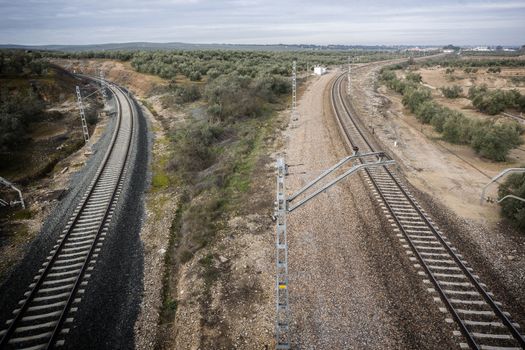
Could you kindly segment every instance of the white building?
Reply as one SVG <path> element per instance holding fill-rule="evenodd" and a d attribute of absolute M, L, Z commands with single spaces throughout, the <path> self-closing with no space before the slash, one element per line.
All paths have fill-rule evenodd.
<path fill-rule="evenodd" d="M 314 67 L 314 74 L 321 76 L 321 75 L 325 74 L 327 70 L 326 67 L 323 67 L 318 65 Z"/>

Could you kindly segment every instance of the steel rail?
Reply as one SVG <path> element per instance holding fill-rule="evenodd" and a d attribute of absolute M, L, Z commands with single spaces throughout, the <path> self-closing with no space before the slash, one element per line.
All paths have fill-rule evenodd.
<path fill-rule="evenodd" d="M 115 197 L 116 195 L 124 175 L 126 166 L 127 166 L 129 159 L 134 124 L 133 117 L 131 114 L 131 129 L 126 147 L 126 151 L 125 160 L 122 164 L 119 172 L 119 176 L 110 199 L 106 206 L 104 216 L 100 222 L 97 231 L 95 239 L 93 241 L 85 261 L 78 275 L 71 293 L 64 307 L 50 339 L 47 348 L 52 349 L 60 333 L 63 324 L 68 314 L 84 276 L 92 256 L 95 250 L 104 226 L 110 213 L 110 209 L 115 201 Z M 133 109 L 129 100 L 129 96 L 122 91 L 118 86 L 113 86 L 122 93 L 125 97 L 131 113 L 133 113 Z M 120 106 L 120 100 L 117 98 L 119 104 Z M 112 91 L 111 88 L 108 90 Z"/>
<path fill-rule="evenodd" d="M 110 89 L 115 98 L 117 103 L 118 115 L 117 123 L 108 148 L 101 163 L 98 168 L 94 178 L 88 186 L 88 188 L 74 212 L 73 219 L 68 221 L 67 231 L 61 235 L 60 243 L 56 247 L 50 259 L 46 262 L 43 270 L 34 284 L 29 293 L 5 332 L 0 342 L 0 349 L 7 346 L 11 338 L 51 270 L 54 262 L 58 259 L 68 239 L 75 228 L 99 183 L 111 157 L 115 149 L 117 140 L 121 132 L 122 116 L 122 106 L 120 100 L 112 89 Z M 99 241 L 100 235 L 105 225 L 112 206 L 115 202 L 115 196 L 121 184 L 123 175 L 126 167 L 129 162 L 129 153 L 133 132 L 133 110 L 129 101 L 129 98 L 118 86 L 113 87 L 118 90 L 126 97 L 126 101 L 130 109 L 131 116 L 130 127 L 125 157 L 120 170 L 118 179 L 115 183 L 110 200 L 106 203 L 102 219 L 98 225 L 97 230 L 89 251 L 84 260 L 80 271 L 77 276 L 73 288 L 69 291 L 69 296 L 51 335 L 46 347 L 48 349 L 54 347 L 72 304 L 75 300 L 78 289 L 82 283 L 86 272 L 92 260 L 92 256 Z"/>
<path fill-rule="evenodd" d="M 514 325 L 466 266 L 453 249 L 444 239 L 395 177 L 390 170 L 384 167 L 385 172 L 389 175 L 390 179 L 395 183 L 397 188 L 404 196 L 428 227 L 455 262 L 498 317 L 521 346 L 525 349 L 525 340 Z M 429 277 L 439 293 L 442 300 L 458 324 L 469 345 L 477 349 L 481 348 L 462 319 L 457 312 L 451 301 L 441 287 L 434 274 L 422 257 L 400 221 L 397 215 L 385 197 L 380 187 L 367 169 L 368 177 L 383 200 L 406 239 Z M 354 118 L 343 97 L 341 86 L 345 74 L 342 74 L 334 80 L 331 88 L 332 92 L 332 104 L 338 123 L 346 138 L 351 146 L 358 146 L 356 140 L 352 140 L 350 133 L 346 127 L 338 110 L 336 98 L 337 93 L 343 109 L 364 143 L 372 152 L 374 148 L 367 138 Z"/>

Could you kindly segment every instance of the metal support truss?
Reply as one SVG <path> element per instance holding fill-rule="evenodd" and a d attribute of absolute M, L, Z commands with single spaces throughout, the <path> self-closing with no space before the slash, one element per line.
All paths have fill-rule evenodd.
<path fill-rule="evenodd" d="M 491 181 L 484 186 L 481 193 L 480 199 L 480 203 L 482 206 L 484 201 L 486 198 L 485 197 L 486 191 L 488 187 L 499 179 L 508 174 L 513 173 L 525 173 L 525 168 L 508 168 L 503 171 L 491 179 Z M 510 196 L 506 196 L 501 199 L 497 201 L 499 203 L 505 199 L 508 198 L 512 198 L 520 200 L 525 202 L 525 199 L 512 195 L 508 195 Z"/>
<path fill-rule="evenodd" d="M 276 267 L 277 271 L 276 284 L 276 349 L 290 349 L 288 289 L 288 249 L 286 233 L 286 216 L 287 206 L 284 181 L 287 171 L 283 157 L 277 160 L 277 191 L 276 214 Z"/>
<path fill-rule="evenodd" d="M 105 82 L 104 72 L 101 68 L 99 71 L 100 82 L 101 88 L 100 88 L 105 104 L 107 101 L 106 85 Z"/>
<path fill-rule="evenodd" d="M 292 70 L 292 121 L 296 121 L 299 119 L 299 115 L 297 111 L 297 64 L 295 60 L 293 61 Z"/>
<path fill-rule="evenodd" d="M 288 289 L 289 285 L 288 274 L 288 249 L 286 223 L 287 221 L 287 215 L 344 179 L 360 170 L 368 168 L 384 166 L 394 164 L 395 161 L 386 156 L 385 152 L 376 152 L 361 154 L 360 155 L 356 147 L 353 154 L 344 158 L 321 174 L 321 175 L 290 196 L 286 197 L 285 178 L 287 174 L 287 166 L 283 158 L 277 158 L 277 193 L 275 207 L 276 231 L 276 283 L 275 287 L 276 297 L 276 322 L 275 326 L 276 344 L 276 349 L 290 349 L 289 308 L 289 293 Z M 331 174 L 346 164 L 360 159 L 364 160 L 364 163 L 356 163 L 342 174 L 322 186 L 305 197 L 296 204 L 292 204 L 293 201 Z"/>
<path fill-rule="evenodd" d="M 3 186 L 9 187 L 18 193 L 19 199 L 18 201 L 12 201 L 9 203 L 11 207 L 12 206 L 19 204 L 21 205 L 24 210 L 25 208 L 25 203 L 22 194 L 21 190 L 16 187 L 10 182 L 4 178 L 0 176 L 0 184 L 5 185 Z M 8 203 L 5 200 L 0 200 L 1 204 L 5 207 Z"/>
<path fill-rule="evenodd" d="M 349 55 L 348 59 L 348 63 L 347 84 L 347 94 L 350 95 L 351 89 L 351 58 Z"/>
<path fill-rule="evenodd" d="M 86 145 L 89 141 L 89 131 L 87 125 L 84 108 L 81 95 L 79 86 L 76 86 L 77 101 L 79 109 L 82 126 L 82 129 L 84 138 Z"/>

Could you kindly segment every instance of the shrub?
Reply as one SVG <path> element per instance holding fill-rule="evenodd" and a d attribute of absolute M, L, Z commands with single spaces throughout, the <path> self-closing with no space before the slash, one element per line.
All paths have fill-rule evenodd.
<path fill-rule="evenodd" d="M 472 147 L 482 156 L 497 161 L 505 161 L 507 155 L 510 150 L 521 144 L 521 140 L 520 135 L 522 131 L 517 123 L 509 124 L 498 124 L 484 123 L 478 125 L 472 136 Z"/>
<path fill-rule="evenodd" d="M 516 226 L 522 230 L 525 230 L 525 202 L 520 201 L 515 199 L 509 198 L 500 203 L 502 215 L 512 221 Z M 525 198 L 525 176 L 524 172 L 519 174 L 511 174 L 499 187 L 498 192 L 499 198 L 503 198 L 505 196 L 510 194 L 518 197 Z"/>
<path fill-rule="evenodd" d="M 478 69 L 476 68 L 468 67 L 464 69 L 464 72 L 468 74 L 469 73 L 477 73 L 478 71 Z"/>
<path fill-rule="evenodd" d="M 490 73 L 499 73 L 501 72 L 501 68 L 499 67 L 492 67 L 488 68 L 487 72 Z"/>
<path fill-rule="evenodd" d="M 410 111 L 415 112 L 419 105 L 426 101 L 430 101 L 431 97 L 430 91 L 427 89 L 415 88 L 411 88 L 405 90 L 402 101 L 403 105 L 409 108 Z"/>
<path fill-rule="evenodd" d="M 446 121 L 446 116 L 443 112 L 442 110 L 434 116 L 430 122 L 430 123 L 437 132 L 443 132 L 444 125 Z"/>
<path fill-rule="evenodd" d="M 446 74 L 450 74 L 454 73 L 455 69 L 451 68 L 447 68 L 445 72 Z"/>
<path fill-rule="evenodd" d="M 0 90 L 0 150 L 10 149 L 23 141 L 26 135 L 27 126 L 34 121 L 43 113 L 44 103 L 31 91 L 24 93 L 20 92 L 16 93 L 11 93 L 6 89 Z"/>
<path fill-rule="evenodd" d="M 387 69 L 383 69 L 380 75 L 380 79 L 386 82 L 390 82 L 391 81 L 397 79 L 397 77 L 394 71 Z"/>
<path fill-rule="evenodd" d="M 449 142 L 457 144 L 468 144 L 471 142 L 473 127 L 472 128 L 473 122 L 460 113 L 458 112 L 450 111 L 443 125 L 443 139 Z"/>
<path fill-rule="evenodd" d="M 202 77 L 200 71 L 194 71 L 189 74 L 189 79 L 192 81 L 200 81 Z"/>
<path fill-rule="evenodd" d="M 425 124 L 429 124 L 435 116 L 436 117 L 439 112 L 440 114 L 442 109 L 432 101 L 425 101 L 419 105 L 416 111 L 416 118 Z"/>
<path fill-rule="evenodd" d="M 485 84 L 479 87 L 474 86 L 469 89 L 468 97 L 471 99 L 473 106 L 482 112 L 492 115 L 497 114 L 508 108 L 515 108 L 521 111 L 525 111 L 525 96 L 516 90 L 505 91 L 498 89 L 489 92 Z"/>
<path fill-rule="evenodd" d="M 417 73 L 410 72 L 406 74 L 406 80 L 409 81 L 416 83 L 420 83 L 422 80 L 421 74 Z"/>
<path fill-rule="evenodd" d="M 174 95 L 177 103 L 181 104 L 184 103 L 193 102 L 201 98 L 201 93 L 199 89 L 196 85 L 192 84 L 186 84 L 184 85 L 177 85 L 174 90 Z"/>
<path fill-rule="evenodd" d="M 205 95 L 209 105 L 209 113 L 220 120 L 224 120 L 228 118 L 244 116 L 253 117 L 257 116 L 261 114 L 264 100 L 257 97 L 257 91 L 251 81 L 251 78 L 235 74 L 230 74 L 226 75 L 222 75 L 208 84 L 205 90 Z"/>
<path fill-rule="evenodd" d="M 98 113 L 95 111 L 90 109 L 86 109 L 86 122 L 90 125 L 95 125 L 98 121 Z"/>
<path fill-rule="evenodd" d="M 440 89 L 445 97 L 448 98 L 458 98 L 462 92 L 462 90 L 461 86 L 457 85 L 452 85 L 454 86 L 447 87 L 443 87 Z"/>
<path fill-rule="evenodd" d="M 216 157 L 211 145 L 221 139 L 225 129 L 218 125 L 205 122 L 199 122 L 193 123 L 184 128 L 181 128 L 174 136 L 175 145 L 174 146 L 177 150 L 173 160 L 170 163 L 170 167 L 179 171 L 187 180 L 191 179 L 193 173 L 204 170 L 213 164 Z"/>

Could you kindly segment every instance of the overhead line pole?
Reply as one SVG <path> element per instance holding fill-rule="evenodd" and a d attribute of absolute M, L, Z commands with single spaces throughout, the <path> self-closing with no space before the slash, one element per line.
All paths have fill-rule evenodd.
<path fill-rule="evenodd" d="M 300 118 L 299 117 L 297 110 L 297 64 L 295 60 L 293 61 L 292 70 L 292 121 L 296 121 Z"/>
<path fill-rule="evenodd" d="M 77 101 L 82 125 L 82 129 L 85 142 L 87 144 L 89 141 L 90 136 L 89 135 L 89 131 L 87 125 L 84 108 L 82 100 L 82 98 L 79 86 L 76 86 Z"/>
<path fill-rule="evenodd" d="M 104 72 L 101 68 L 99 71 L 100 80 L 101 90 L 104 100 L 105 104 L 107 101 L 107 95 L 105 85 L 105 81 Z"/>
<path fill-rule="evenodd" d="M 351 58 L 352 57 L 348 56 L 348 67 L 347 80 L 348 78 L 347 85 L 347 91 L 348 95 L 350 95 L 351 89 Z"/>
<path fill-rule="evenodd" d="M 359 154 L 357 146 L 352 155 L 344 158 L 324 172 L 318 177 L 289 197 L 286 196 L 285 177 L 288 172 L 288 167 L 282 157 L 278 158 L 276 166 L 277 170 L 277 192 L 275 205 L 276 237 L 276 282 L 275 286 L 276 300 L 276 321 L 275 325 L 276 349 L 290 349 L 290 326 L 288 262 L 287 224 L 287 215 L 305 204 L 317 196 L 344 179 L 360 170 L 368 168 L 390 165 L 395 163 L 395 161 L 387 157 L 384 152 L 375 152 L 363 154 Z M 292 201 L 296 199 L 322 180 L 349 162 L 367 157 L 369 160 L 353 166 L 345 172 L 307 196 L 296 204 L 292 206 Z M 371 161 L 370 158 L 376 159 Z"/>

